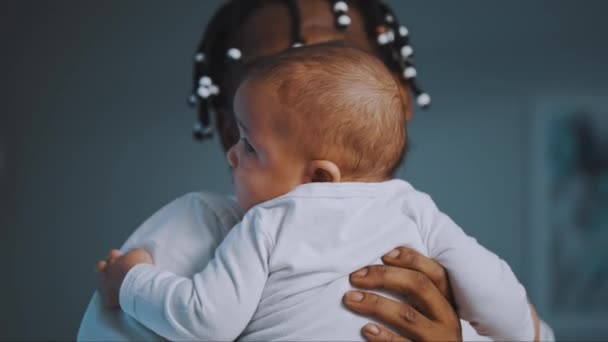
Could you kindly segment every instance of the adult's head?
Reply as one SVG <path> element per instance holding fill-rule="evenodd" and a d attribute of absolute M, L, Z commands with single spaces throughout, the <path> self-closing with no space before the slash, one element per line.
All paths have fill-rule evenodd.
<path fill-rule="evenodd" d="M 378 0 L 353 0 L 347 1 L 325 0 L 233 0 L 225 3 L 213 16 L 195 54 L 192 103 L 198 105 L 199 121 L 195 130 L 195 136 L 204 138 L 210 131 L 210 112 L 216 113 L 215 123 L 223 148 L 227 150 L 238 141 L 238 131 L 232 108 L 235 91 L 248 66 L 266 57 L 301 44 L 305 45 L 333 41 L 345 41 L 380 58 L 400 81 L 400 88 L 407 111 L 407 118 L 411 118 L 413 106 L 408 90 L 412 91 L 420 105 L 428 105 L 430 98 L 418 88 L 407 28 L 400 25 L 389 7 Z"/>

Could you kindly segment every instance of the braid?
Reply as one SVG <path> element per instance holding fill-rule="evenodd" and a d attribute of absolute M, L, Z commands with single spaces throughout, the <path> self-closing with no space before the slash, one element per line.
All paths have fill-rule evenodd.
<path fill-rule="evenodd" d="M 211 137 L 210 117 L 209 113 L 210 105 L 211 88 L 209 83 L 213 84 L 211 76 L 214 76 L 214 69 L 208 66 L 213 63 L 216 64 L 221 59 L 217 55 L 218 49 L 213 49 L 217 43 L 215 43 L 224 39 L 226 28 L 222 23 L 226 22 L 235 11 L 238 5 L 237 2 L 229 2 L 219 9 L 217 13 L 213 17 L 208 25 L 204 35 L 198 46 L 196 51 L 192 85 L 192 94 L 189 99 L 191 105 L 196 106 L 200 97 L 200 102 L 198 108 L 198 121 L 194 127 L 194 137 L 198 140 L 202 140 Z"/>
<path fill-rule="evenodd" d="M 393 58 L 391 46 L 388 44 L 392 35 L 385 24 L 384 21 L 382 10 L 379 5 L 378 1 L 370 1 L 363 0 L 356 2 L 360 10 L 364 17 L 364 22 L 367 33 L 370 38 L 378 44 L 378 48 L 380 55 L 380 57 L 389 68 L 389 69 L 396 70 L 396 65 Z"/>
<path fill-rule="evenodd" d="M 234 47 L 228 48 L 228 43 L 233 37 L 235 27 L 239 27 L 247 17 L 263 1 L 257 0 L 240 1 L 229 1 L 220 8 L 212 18 L 197 48 L 195 56 L 195 63 L 193 75 L 192 94 L 189 99 L 189 103 L 193 106 L 198 105 L 198 121 L 194 127 L 194 138 L 198 140 L 204 140 L 212 136 L 212 129 L 210 123 L 210 111 L 230 101 L 229 94 L 221 94 L 219 86 L 213 80 L 220 80 L 223 73 L 228 63 L 232 63 L 242 57 L 239 49 Z"/>
<path fill-rule="evenodd" d="M 299 8 L 296 0 L 282 0 L 285 2 L 290 14 L 291 18 L 291 40 L 292 46 L 297 47 L 302 45 L 301 28 L 301 23 Z"/>
<path fill-rule="evenodd" d="M 392 9 L 382 2 L 377 2 L 384 14 L 384 19 L 387 25 L 391 28 L 389 32 L 391 32 L 389 40 L 391 40 L 392 55 L 399 72 L 404 81 L 409 85 L 416 98 L 417 104 L 423 108 L 427 108 L 430 104 L 430 96 L 421 90 L 417 82 L 416 77 L 417 73 L 414 67 L 413 54 L 414 52 L 409 43 L 409 32 L 406 27 L 400 25 Z"/>
<path fill-rule="evenodd" d="M 380 56 L 388 67 L 394 70 L 400 75 L 403 82 L 409 87 L 416 97 L 418 105 L 426 109 L 430 104 L 430 96 L 421 90 L 416 80 L 416 70 L 413 64 L 413 50 L 410 45 L 409 40 L 409 32 L 406 27 L 400 25 L 393 11 L 383 1 L 373 1 L 359 0 L 357 4 L 365 16 L 365 22 L 368 34 L 372 37 L 377 37 L 377 42 L 379 45 Z"/>
<path fill-rule="evenodd" d="M 191 106 L 198 106 L 198 120 L 194 128 L 194 137 L 198 140 L 203 140 L 212 136 L 210 111 L 222 107 L 227 107 L 232 98 L 226 91 L 226 84 L 218 85 L 215 81 L 227 79 L 228 72 L 244 67 L 239 61 L 242 56 L 238 46 L 234 46 L 237 30 L 257 8 L 272 0 L 232 0 L 226 2 L 211 19 L 196 51 L 191 95 L 188 100 Z M 388 68 L 400 74 L 402 82 L 414 93 L 419 106 L 426 108 L 430 103 L 430 96 L 422 91 L 418 85 L 413 60 L 413 50 L 409 43 L 409 33 L 405 26 L 400 26 L 392 10 L 380 0 L 350 0 L 349 2 L 358 8 L 363 18 L 365 29 L 371 41 L 378 43 L 379 56 Z M 297 47 L 303 44 L 301 33 L 301 18 L 297 0 L 280 0 L 288 9 L 291 20 L 291 46 Z M 335 17 L 337 30 L 346 30 L 352 20 L 348 15 L 348 3 L 344 0 L 328 0 Z"/>

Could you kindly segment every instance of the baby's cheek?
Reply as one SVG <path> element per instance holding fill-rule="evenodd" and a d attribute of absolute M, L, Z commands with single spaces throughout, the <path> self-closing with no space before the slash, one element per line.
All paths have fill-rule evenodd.
<path fill-rule="evenodd" d="M 235 170 L 234 177 L 234 184 L 237 197 L 241 206 L 246 210 L 250 207 L 259 202 L 258 198 L 259 196 L 259 188 L 260 188 L 258 176 L 254 170 L 245 168 L 243 164 L 243 167 L 239 167 L 239 169 Z"/>
<path fill-rule="evenodd" d="M 272 198 L 273 196 L 273 186 L 272 177 L 268 174 L 260 170 L 255 170 L 258 172 L 252 172 L 247 175 L 246 183 L 245 187 L 246 187 L 247 196 L 252 203 L 257 204 L 263 202 Z"/>

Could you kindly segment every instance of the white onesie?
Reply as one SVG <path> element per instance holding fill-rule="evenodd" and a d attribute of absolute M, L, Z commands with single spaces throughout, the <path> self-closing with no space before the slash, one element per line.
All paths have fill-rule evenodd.
<path fill-rule="evenodd" d="M 123 310 L 160 335 L 173 340 L 361 340 L 360 328 L 370 320 L 352 313 L 343 307 L 341 301 L 345 292 L 351 289 L 348 278 L 350 273 L 364 266 L 381 263 L 380 257 L 398 245 L 409 246 L 434 259 L 447 269 L 460 317 L 472 323 L 478 333 L 499 340 L 533 340 L 534 329 L 525 291 L 506 263 L 467 235 L 444 214 L 439 211 L 428 195 L 419 192 L 402 179 L 378 183 L 313 183 L 302 185 L 285 195 L 258 205 L 247 212 L 242 221 L 230 231 L 204 269 L 190 278 L 177 275 L 158 266 L 145 264 L 134 267 L 127 275 L 120 291 L 120 303 Z"/>

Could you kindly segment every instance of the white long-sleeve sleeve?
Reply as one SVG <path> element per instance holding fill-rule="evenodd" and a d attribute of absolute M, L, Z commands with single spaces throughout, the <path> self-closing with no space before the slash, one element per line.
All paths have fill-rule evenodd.
<path fill-rule="evenodd" d="M 253 209 L 244 217 L 243 221 L 233 228 L 215 252 L 214 257 L 201 272 L 194 275 L 192 279 L 179 276 L 153 265 L 138 265 L 129 271 L 120 289 L 120 305 L 124 311 L 155 332 L 170 340 L 235 340 L 250 320 L 256 309 L 268 275 L 268 258 L 272 249 L 272 242 L 262 229 L 263 225 Z"/>
<path fill-rule="evenodd" d="M 482 246 L 473 238 L 467 235 L 446 215 L 440 212 L 428 195 L 417 193 L 422 210 L 418 210 L 421 233 L 430 257 L 441 264 L 447 271 L 460 317 L 470 323 L 480 335 L 489 337 L 494 340 L 517 341 L 531 341 L 534 337 L 534 326 L 525 289 L 519 282 L 507 263 L 490 251 Z"/>

